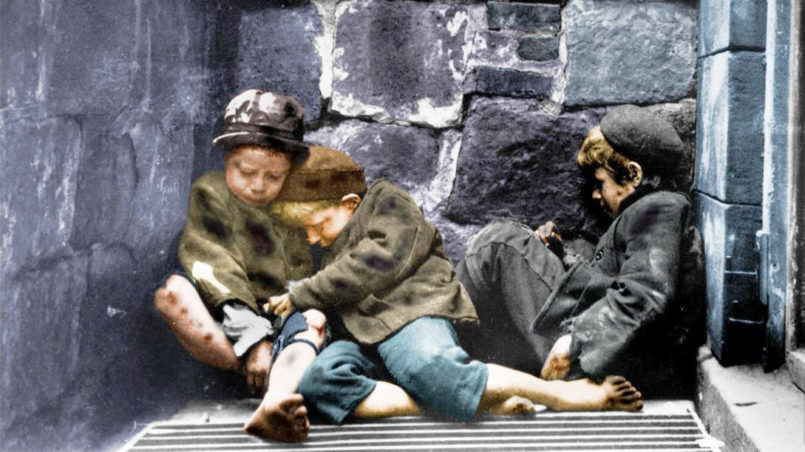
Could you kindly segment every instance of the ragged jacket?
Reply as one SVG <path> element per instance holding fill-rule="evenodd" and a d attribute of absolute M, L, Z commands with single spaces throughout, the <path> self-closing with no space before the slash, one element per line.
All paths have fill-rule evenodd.
<path fill-rule="evenodd" d="M 424 316 L 436 316 L 461 321 L 477 322 L 477 315 L 468 295 L 456 278 L 451 264 L 444 254 L 439 233 L 425 218 L 415 203 L 405 191 L 384 180 L 379 180 L 371 186 L 350 220 L 331 246 L 326 251 L 323 261 L 323 270 L 292 287 L 291 294 L 295 307 L 303 309 L 314 308 L 338 313 L 347 331 L 361 344 L 374 344 L 383 340 L 410 322 Z"/>
<path fill-rule="evenodd" d="M 304 229 L 289 227 L 270 214 L 268 206 L 254 207 L 245 204 L 236 198 L 227 188 L 223 171 L 205 173 L 192 184 L 188 216 L 179 247 L 179 259 L 186 272 L 195 280 L 208 307 L 214 312 L 227 300 L 240 300 L 257 312 L 259 300 L 286 292 L 289 281 L 301 279 L 312 274 L 312 260 Z"/>
<path fill-rule="evenodd" d="M 704 339 L 704 260 L 702 242 L 698 231 L 691 224 L 690 202 L 685 195 L 663 191 L 646 192 L 639 189 L 621 203 L 621 214 L 616 217 L 598 243 L 592 261 L 578 263 L 569 269 L 559 286 L 555 289 L 534 322 L 534 332 L 553 339 L 566 332 L 572 334 L 571 356 L 575 355 L 584 374 L 599 377 L 606 375 L 621 374 L 642 381 L 673 373 L 677 357 L 689 355 Z"/>

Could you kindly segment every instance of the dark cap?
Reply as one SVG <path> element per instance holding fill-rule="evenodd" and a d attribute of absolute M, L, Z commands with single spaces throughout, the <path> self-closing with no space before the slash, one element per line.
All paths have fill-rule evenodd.
<path fill-rule="evenodd" d="M 249 144 L 266 146 L 293 154 L 301 161 L 306 157 L 310 145 L 303 142 L 304 126 L 304 107 L 293 97 L 255 89 L 249 89 L 237 95 L 229 102 L 224 115 L 224 132 L 213 140 L 213 144 L 229 149 L 242 144 Z"/>
<path fill-rule="evenodd" d="M 310 147 L 309 156 L 305 162 L 293 168 L 287 177 L 280 193 L 274 201 L 310 201 L 336 199 L 342 198 L 346 194 L 354 193 L 358 194 L 366 192 L 366 187 L 363 168 L 345 153 L 328 147 L 314 145 Z"/>
<path fill-rule="evenodd" d="M 623 105 L 614 108 L 605 115 L 600 123 L 602 133 L 615 150 L 629 159 L 637 162 L 655 172 L 663 172 L 677 167 L 684 152 L 684 147 L 682 141 L 673 126 L 667 121 L 646 109 L 633 105 Z"/>

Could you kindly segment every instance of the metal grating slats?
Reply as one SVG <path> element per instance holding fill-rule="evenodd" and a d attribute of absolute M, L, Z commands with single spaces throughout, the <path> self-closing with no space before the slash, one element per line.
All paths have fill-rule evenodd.
<path fill-rule="evenodd" d="M 718 451 L 718 441 L 709 436 L 694 413 L 675 414 L 617 413 L 561 413 L 544 412 L 533 415 L 512 417 L 490 417 L 467 423 L 450 422 L 418 417 L 395 418 L 377 421 L 348 423 L 344 425 L 312 425 L 308 440 L 299 444 L 288 444 L 261 440 L 245 434 L 242 429 L 242 423 L 194 423 L 171 421 L 153 423 L 124 448 L 125 452 L 236 451 L 379 451 L 494 450 L 575 451 Z"/>

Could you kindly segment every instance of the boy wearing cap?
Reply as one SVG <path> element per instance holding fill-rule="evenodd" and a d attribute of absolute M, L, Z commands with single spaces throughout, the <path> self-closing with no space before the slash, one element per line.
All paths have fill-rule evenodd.
<path fill-rule="evenodd" d="M 646 394 L 665 397 L 690 396 L 685 390 L 694 387 L 696 347 L 703 341 L 703 305 L 704 281 L 702 239 L 691 223 L 690 202 L 686 195 L 661 189 L 677 166 L 684 147 L 673 126 L 643 108 L 629 105 L 613 108 L 585 138 L 576 161 L 593 185 L 592 198 L 614 219 L 597 244 L 593 260 L 564 265 L 561 238 L 552 222 L 532 231 L 527 226 L 500 220 L 485 227 L 470 241 L 465 259 L 457 266 L 457 275 L 476 305 L 482 322 L 514 333 L 514 341 L 528 346 L 496 351 L 530 354 L 543 363 L 540 375 L 547 380 L 582 376 L 625 375 Z M 475 330 L 468 339 L 478 345 L 489 334 Z"/>
<path fill-rule="evenodd" d="M 642 406 L 640 394 L 623 378 L 611 376 L 598 385 L 590 380 L 548 382 L 515 370 L 471 360 L 459 345 L 451 322 L 477 322 L 476 311 L 443 252 L 440 234 L 424 217 L 410 195 L 383 179 L 376 181 L 361 198 L 361 191 L 334 188 L 330 181 L 352 181 L 355 186 L 363 184 L 363 170 L 346 156 L 338 156 L 327 171 L 307 171 L 305 163 L 290 174 L 285 188 L 297 187 L 295 198 L 279 197 L 272 207 L 286 222 L 306 226 L 309 244 L 322 247 L 321 271 L 294 284 L 288 293 L 270 299 L 269 307 L 279 313 L 291 308 L 324 310 L 334 330 L 340 330 L 340 339 L 327 346 L 306 371 L 298 388 L 309 406 L 331 421 L 342 423 L 348 416 L 371 417 L 420 414 L 420 405 L 431 407 L 444 415 L 463 420 L 471 419 L 477 412 L 512 413 L 533 410 L 533 402 L 562 410 L 604 409 L 639 410 Z M 385 368 L 393 382 L 378 381 L 376 371 Z"/>
<path fill-rule="evenodd" d="M 306 438 L 309 425 L 301 397 L 294 393 L 302 373 L 324 342 L 325 316 L 320 312 L 312 310 L 288 317 L 281 329 L 260 313 L 259 305 L 270 297 L 284 292 L 289 282 L 312 274 L 312 261 L 303 230 L 279 223 L 270 211 L 270 204 L 278 195 L 292 166 L 319 151 L 303 142 L 303 107 L 293 97 L 250 89 L 233 98 L 226 109 L 224 133 L 214 140 L 214 144 L 225 148 L 224 170 L 205 173 L 192 184 L 187 221 L 179 245 L 179 258 L 186 274 L 172 274 L 156 292 L 154 302 L 181 344 L 193 357 L 208 365 L 245 374 L 249 388 L 254 392 L 270 387 L 260 406 L 245 427 L 250 433 L 287 441 L 297 441 Z"/>

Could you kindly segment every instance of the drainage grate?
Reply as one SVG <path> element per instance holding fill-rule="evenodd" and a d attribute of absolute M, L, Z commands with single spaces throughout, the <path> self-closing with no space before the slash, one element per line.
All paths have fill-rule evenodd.
<path fill-rule="evenodd" d="M 341 426 L 327 425 L 313 425 L 307 440 L 299 445 L 264 441 L 250 436 L 242 432 L 242 423 L 217 423 L 195 424 L 173 421 L 153 423 L 123 450 L 128 452 L 183 451 L 277 451 L 290 450 L 325 451 L 367 451 L 390 450 L 398 451 L 471 450 L 596 451 L 718 451 L 720 443 L 708 435 L 696 415 L 689 411 L 682 414 L 610 413 L 560 413 L 544 412 L 533 415 L 512 417 L 491 417 L 468 423 L 457 423 L 417 417 L 396 418 L 379 421 L 350 423 Z"/>

